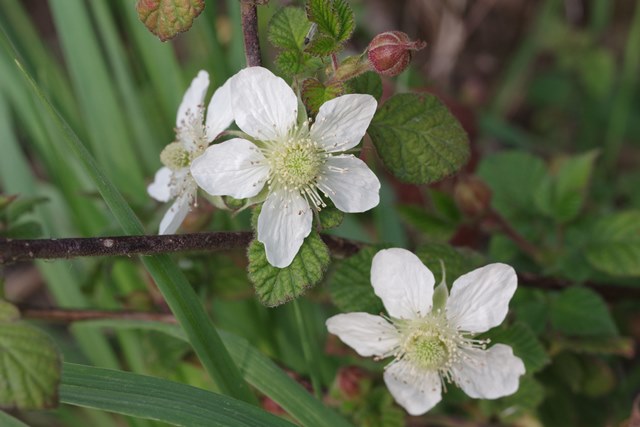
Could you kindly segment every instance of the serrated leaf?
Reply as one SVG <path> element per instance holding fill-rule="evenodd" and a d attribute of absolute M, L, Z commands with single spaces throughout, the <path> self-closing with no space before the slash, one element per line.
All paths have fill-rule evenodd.
<path fill-rule="evenodd" d="M 308 110 L 313 114 L 317 113 L 321 105 L 330 100 L 335 98 L 343 93 L 344 88 L 340 83 L 327 86 L 315 78 L 310 78 L 303 81 L 301 94 L 302 99 Z"/>
<path fill-rule="evenodd" d="M 425 234 L 432 241 L 438 241 L 447 242 L 454 235 L 457 228 L 457 224 L 446 218 L 428 212 L 423 208 L 411 205 L 401 205 L 396 207 L 402 219 L 409 225 L 413 227 L 418 231 Z"/>
<path fill-rule="evenodd" d="M 606 304 L 600 296 L 595 292 L 587 288 L 581 287 L 571 287 L 561 292 L 551 304 L 551 308 L 550 317 L 552 326 L 561 333 L 572 336 L 613 336 L 617 335 L 617 330 Z"/>
<path fill-rule="evenodd" d="M 492 342 L 504 343 L 512 347 L 514 354 L 522 359 L 527 374 L 532 374 L 538 371 L 548 364 L 550 360 L 544 348 L 529 326 L 521 322 L 515 322 L 512 326 L 491 331 L 490 335 Z"/>
<path fill-rule="evenodd" d="M 380 75 L 372 71 L 368 71 L 348 81 L 346 87 L 347 91 L 350 93 L 371 94 L 379 102 L 382 96 L 382 81 Z"/>
<path fill-rule="evenodd" d="M 270 307 L 279 305 L 298 297 L 310 287 L 316 284 L 321 280 L 330 260 L 329 250 L 316 232 L 312 232 L 305 240 L 298 253 L 290 265 L 281 269 L 270 265 L 267 260 L 264 245 L 256 240 L 251 243 L 248 250 L 249 266 L 249 278 L 254 284 L 257 296 L 262 304 Z"/>
<path fill-rule="evenodd" d="M 166 41 L 174 37 L 179 33 L 187 31 L 192 25 L 195 18 L 203 11 L 205 4 L 204 0 L 138 0 L 136 7 L 139 18 L 151 33 L 157 36 L 162 41 Z"/>
<path fill-rule="evenodd" d="M 481 262 L 477 253 L 469 251 L 465 252 L 450 245 L 445 243 L 431 243 L 422 246 L 417 249 L 415 253 L 420 259 L 433 273 L 437 283 L 440 282 L 443 276 L 442 265 L 444 265 L 446 276 L 446 282 L 450 285 L 459 277 L 477 267 Z"/>
<path fill-rule="evenodd" d="M 543 212 L 562 224 L 575 218 L 580 212 L 584 203 L 586 191 L 597 155 L 597 151 L 591 151 L 578 156 L 562 159 L 559 164 L 552 168 L 556 172 L 545 177 L 534 196 L 537 207 Z"/>
<path fill-rule="evenodd" d="M 380 157 L 387 168 L 402 181 L 418 184 L 430 183 L 450 175 L 460 169 L 467 161 L 469 157 L 468 137 L 460 124 L 436 96 L 428 94 L 399 94 L 390 98 L 376 113 L 368 131 Z"/>
<path fill-rule="evenodd" d="M 316 34 L 306 47 L 305 51 L 314 56 L 319 57 L 324 57 L 329 55 L 337 50 L 339 46 L 332 37 L 324 34 Z"/>
<path fill-rule="evenodd" d="M 334 303 L 342 312 L 366 312 L 374 314 L 378 314 L 384 310 L 382 302 L 379 297 L 375 295 L 371 282 L 370 276 L 372 259 L 375 255 L 382 247 L 367 247 L 361 250 L 355 255 L 339 262 L 335 270 L 331 276 L 328 286 L 329 292 Z"/>
<path fill-rule="evenodd" d="M 492 191 L 492 206 L 500 213 L 508 218 L 515 218 L 524 212 L 530 214 L 534 205 L 534 195 L 540 186 L 546 175 L 546 166 L 540 158 L 518 151 L 510 151 L 488 156 L 483 159 L 478 168 L 478 175 L 488 184 Z"/>
<path fill-rule="evenodd" d="M 614 276 L 640 276 L 640 227 L 640 211 L 628 211 L 605 217 L 596 222 L 591 233 L 592 237 L 585 250 L 585 255 L 588 261 L 594 268 Z"/>
<path fill-rule="evenodd" d="M 43 332 L 31 326 L 20 321 L 16 322 L 0 321 L 0 408 L 37 409 L 52 408 L 58 405 L 58 385 L 60 381 L 61 360 L 53 341 Z"/>
<path fill-rule="evenodd" d="M 346 0 L 308 0 L 306 7 L 307 16 L 309 20 L 317 25 L 317 31 L 306 48 L 306 51 L 316 56 L 326 56 L 340 49 L 342 43 L 349 39 L 355 28 L 355 18 L 352 10 Z"/>
<path fill-rule="evenodd" d="M 270 22 L 268 28 L 268 40 L 275 46 L 283 49 L 301 51 L 305 38 L 311 25 L 306 16 L 305 11 L 297 7 L 285 7 L 276 12 Z"/>

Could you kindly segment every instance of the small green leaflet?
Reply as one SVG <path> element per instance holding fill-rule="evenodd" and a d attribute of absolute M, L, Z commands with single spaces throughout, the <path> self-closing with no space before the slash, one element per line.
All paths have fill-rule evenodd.
<path fill-rule="evenodd" d="M 179 33 L 187 31 L 192 25 L 194 20 L 203 10 L 205 5 L 204 0 L 138 0 L 136 7 L 139 18 L 149 30 L 162 41 L 166 41 L 174 37 Z"/>
<path fill-rule="evenodd" d="M 393 95 L 377 112 L 369 128 L 368 132 L 385 166 L 400 180 L 415 184 L 425 184 L 439 180 L 459 170 L 467 161 L 469 157 L 468 137 L 460 124 L 436 96 L 428 94 L 406 94 Z"/>
<path fill-rule="evenodd" d="M 58 405 L 58 387 L 60 380 L 61 361 L 56 347 L 53 342 L 46 334 L 26 323 L 19 320 L 19 312 L 13 305 L 0 300 L 0 408 L 37 409 L 51 408 Z"/>
<path fill-rule="evenodd" d="M 591 237 L 585 251 L 586 258 L 593 267 L 612 276 L 640 276 L 640 227 L 640 211 L 627 211 L 603 217 L 595 223 L 591 231 Z"/>
<path fill-rule="evenodd" d="M 249 278 L 253 283 L 258 297 L 261 303 L 267 306 L 277 306 L 293 299 L 301 295 L 309 288 L 321 281 L 330 261 L 329 251 L 317 232 L 312 232 L 305 240 L 298 253 L 290 265 L 281 269 L 270 265 L 267 260 L 264 245 L 256 240 L 251 243 L 248 250 L 249 266 Z"/>
<path fill-rule="evenodd" d="M 315 115 L 324 103 L 343 94 L 343 87 L 340 83 L 336 83 L 326 86 L 321 82 L 314 78 L 310 78 L 303 81 L 301 94 L 302 99 L 306 107 L 311 113 Z"/>
<path fill-rule="evenodd" d="M 270 22 L 268 28 L 268 38 L 271 43 L 282 50 L 275 60 L 278 67 L 284 74 L 293 75 L 301 73 L 312 57 L 308 54 L 304 52 L 304 40 L 309 31 L 311 24 L 308 20 L 305 13 L 301 8 L 293 7 L 285 7 L 276 12 Z"/>
<path fill-rule="evenodd" d="M 618 335 L 617 329 L 612 318 L 608 308 L 602 297 L 595 292 L 587 288 L 575 286 L 561 292 L 551 304 L 551 325 L 558 331 L 570 336 L 614 336 Z"/>
<path fill-rule="evenodd" d="M 316 33 L 310 40 L 305 50 L 315 56 L 321 57 L 329 55 L 339 50 L 342 44 L 349 39 L 355 28 L 355 20 L 353 12 L 346 0 L 308 0 L 306 7 L 308 20 L 318 25 Z"/>

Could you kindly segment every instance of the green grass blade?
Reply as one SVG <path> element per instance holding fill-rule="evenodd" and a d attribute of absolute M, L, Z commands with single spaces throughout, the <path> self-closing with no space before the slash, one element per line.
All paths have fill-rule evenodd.
<path fill-rule="evenodd" d="M 242 374 L 247 382 L 277 403 L 303 426 L 310 427 L 350 427 L 349 423 L 327 407 L 279 368 L 276 364 L 254 347 L 245 339 L 223 331 L 218 331 L 227 349 L 235 360 L 242 361 L 239 365 Z M 82 325 L 88 328 L 101 328 L 150 330 L 164 333 L 173 337 L 187 341 L 186 335 L 178 326 L 164 323 L 144 321 L 131 321 L 114 319 L 77 322 L 76 325 Z"/>
<path fill-rule="evenodd" d="M 64 363 L 60 395 L 61 401 L 68 404 L 99 409 L 147 419 L 163 421 L 172 424 L 192 427 L 199 426 L 249 427 L 262 426 L 266 427 L 293 426 L 293 424 L 246 403 L 231 398 L 179 383 L 148 376 L 75 364 Z"/>
<path fill-rule="evenodd" d="M 28 427 L 28 425 L 17 419 L 2 411 L 0 411 L 0 425 L 4 427 Z"/>
<path fill-rule="evenodd" d="M 193 348 L 208 372 L 221 391 L 234 397 L 248 401 L 256 401 L 240 375 L 236 366 L 231 359 L 199 300 L 184 275 L 167 255 L 143 257 L 143 263 L 154 279 L 169 306 L 185 331 Z M 0 39 L 5 48 L 14 59 L 16 64 L 44 108 L 63 134 L 69 150 L 83 165 L 87 174 L 91 177 L 107 205 L 127 235 L 138 235 L 144 233 L 142 225 L 120 193 L 102 172 L 90 154 L 74 132 L 46 98 L 37 84 L 22 66 L 5 33 L 3 31 Z"/>
<path fill-rule="evenodd" d="M 121 106 L 122 101 L 118 99 L 99 45 L 94 32 L 85 4 L 82 0 L 51 0 L 49 4 L 75 91 L 88 132 L 88 140 L 101 167 L 109 172 L 109 176 L 120 188 L 127 189 L 127 195 L 135 200 L 142 202 L 147 200 L 142 171 L 135 153 Z"/>

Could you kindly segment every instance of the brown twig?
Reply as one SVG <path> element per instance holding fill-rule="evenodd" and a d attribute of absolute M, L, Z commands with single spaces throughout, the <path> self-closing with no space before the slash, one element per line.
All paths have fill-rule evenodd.
<path fill-rule="evenodd" d="M 18 304 L 22 317 L 32 319 L 44 320 L 50 322 L 70 323 L 80 321 L 109 319 L 130 320 L 151 321 L 176 324 L 177 322 L 175 318 L 172 314 L 164 313 L 143 312 L 133 311 L 97 310 L 64 309 L 54 308 L 41 308 Z"/>
<path fill-rule="evenodd" d="M 220 251 L 247 246 L 253 238 L 253 232 L 222 232 L 169 235 L 113 236 L 109 237 L 21 240 L 0 239 L 0 265 L 37 259 L 55 259 L 100 256 L 124 256 L 197 251 Z M 334 254 L 345 256 L 356 254 L 363 244 L 349 240 L 323 234 L 322 238 Z"/>
<path fill-rule="evenodd" d="M 261 54 L 258 33 L 257 4 L 264 4 L 264 1 L 248 0 L 240 0 L 241 6 L 241 20 L 244 39 L 245 56 L 247 67 L 257 66 L 261 66 Z"/>

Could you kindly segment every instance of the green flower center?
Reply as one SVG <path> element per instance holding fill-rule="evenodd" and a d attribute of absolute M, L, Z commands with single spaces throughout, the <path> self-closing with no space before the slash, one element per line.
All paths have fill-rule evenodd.
<path fill-rule="evenodd" d="M 441 336 L 435 335 L 429 332 L 416 331 L 405 341 L 406 355 L 410 360 L 424 369 L 429 370 L 436 370 L 446 365 L 449 357 L 449 351 L 448 347 L 443 340 Z"/>
<path fill-rule="evenodd" d="M 190 165 L 191 160 L 191 156 L 189 152 L 185 149 L 183 144 L 179 142 L 172 142 L 165 147 L 161 153 L 160 156 L 161 161 L 165 166 L 174 171 L 181 169 Z"/>
<path fill-rule="evenodd" d="M 268 157 L 271 167 L 272 175 L 272 179 L 287 189 L 298 190 L 302 190 L 307 187 L 315 184 L 326 158 L 326 153 L 315 144 L 311 139 L 303 138 L 304 139 L 291 140 L 284 144 L 278 145 L 276 149 L 272 151 Z"/>

